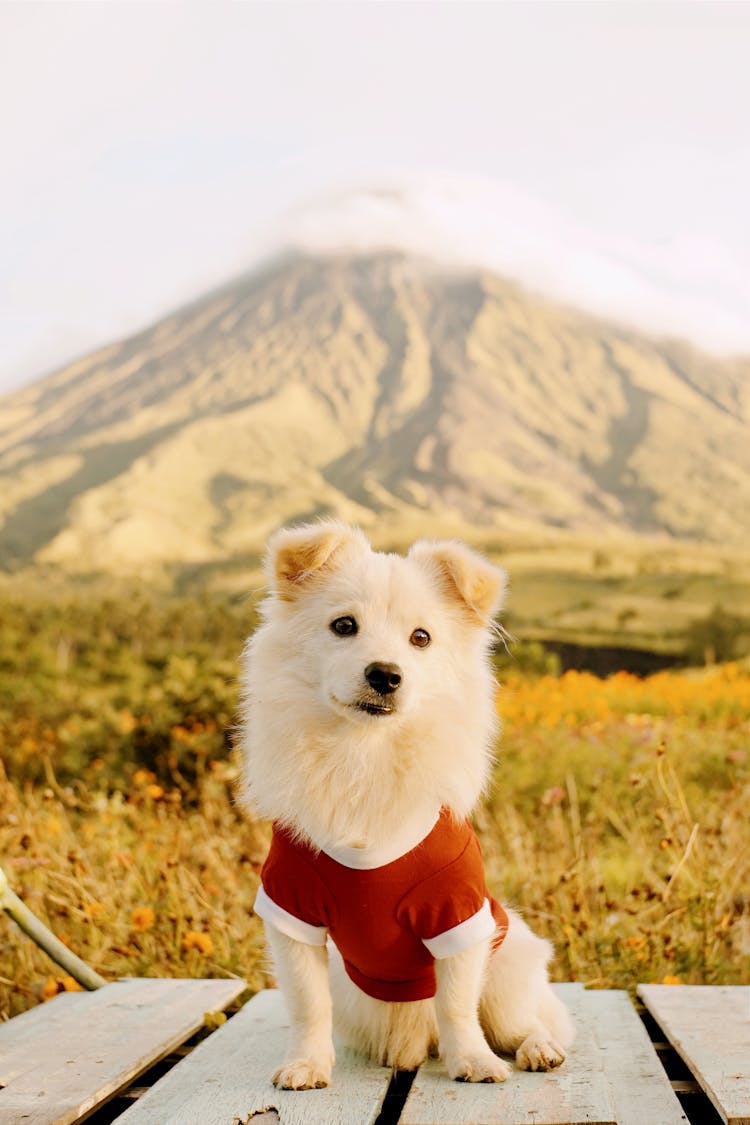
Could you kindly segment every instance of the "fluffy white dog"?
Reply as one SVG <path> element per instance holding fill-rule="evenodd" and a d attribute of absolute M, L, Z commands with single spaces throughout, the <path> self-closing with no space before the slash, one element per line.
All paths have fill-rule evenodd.
<path fill-rule="evenodd" d="M 501 607 L 505 573 L 460 543 L 420 541 L 404 557 L 373 552 L 361 531 L 333 521 L 277 532 L 268 549 L 267 570 L 270 592 L 262 607 L 262 622 L 247 645 L 244 667 L 245 800 L 257 813 L 274 821 L 274 837 L 256 902 L 291 1019 L 291 1043 L 272 1081 L 283 1088 L 306 1089 L 329 1084 L 334 1060 L 333 1033 L 381 1064 L 411 1070 L 439 1049 L 450 1077 L 472 1081 L 505 1081 L 511 1067 L 494 1052 L 512 1054 L 521 1069 L 550 1069 L 562 1063 L 573 1033 L 568 1013 L 548 985 L 547 966 L 552 950 L 515 912 L 503 910 L 487 893 L 476 838 L 467 820 L 487 783 L 496 728 L 493 676 L 488 656 L 493 616 Z"/>

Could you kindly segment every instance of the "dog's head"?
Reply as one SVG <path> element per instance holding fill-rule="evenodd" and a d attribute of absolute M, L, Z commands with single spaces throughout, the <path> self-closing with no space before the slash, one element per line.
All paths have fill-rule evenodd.
<path fill-rule="evenodd" d="M 307 691 L 317 707 L 324 707 L 347 723 L 388 725 L 439 715 L 442 707 L 471 705 L 475 676 L 481 675 L 493 617 L 502 604 L 506 573 L 458 542 L 417 542 L 405 557 L 374 552 L 361 531 L 333 521 L 279 531 L 269 545 L 266 564 L 271 596 L 264 609 L 267 625 L 285 638 L 287 671 L 294 669 L 300 691 Z"/>

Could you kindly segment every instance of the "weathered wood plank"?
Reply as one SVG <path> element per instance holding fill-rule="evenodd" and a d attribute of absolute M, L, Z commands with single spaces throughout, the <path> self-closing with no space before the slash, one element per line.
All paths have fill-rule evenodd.
<path fill-rule="evenodd" d="M 638 994 L 669 1040 L 696 1078 L 727 1125 L 750 1125 L 750 986 L 693 986 L 639 985 Z"/>
<path fill-rule="evenodd" d="M 199 1046 L 118 1120 L 118 1125 L 240 1125 L 265 1119 L 258 1115 L 267 1113 L 266 1121 L 274 1121 L 274 1111 L 282 1125 L 369 1125 L 376 1120 L 388 1088 L 392 1071 L 365 1063 L 360 1056 L 340 1048 L 330 1088 L 298 1092 L 277 1090 L 269 1078 L 283 1058 L 289 1024 L 279 992 L 269 989 L 255 996 L 245 1007 Z"/>
<path fill-rule="evenodd" d="M 581 1013 L 591 1029 L 602 1058 L 618 1125 L 677 1125 L 688 1122 L 644 1026 L 626 992 L 610 990 L 584 992 Z"/>
<path fill-rule="evenodd" d="M 604 1070 L 604 1057 L 599 1050 L 592 1028 L 593 1020 L 584 989 L 574 986 L 562 986 L 559 993 L 572 1012 L 576 1025 L 576 1039 L 562 1068 L 546 1074 L 515 1071 L 504 1084 L 460 1084 L 450 1080 L 439 1062 L 433 1060 L 420 1067 L 400 1119 L 402 1125 L 511 1125 L 618 1125 Z"/>
<path fill-rule="evenodd" d="M 69 1125 L 83 1118 L 202 1026 L 204 1012 L 224 1008 L 245 988 L 244 982 L 232 980 L 123 980 L 59 1004 L 57 1000 L 24 1016 L 16 1033 L 13 1019 L 0 1030 L 0 1125 Z"/>
<path fill-rule="evenodd" d="M 8 1082 L 18 1064 L 28 1058 L 23 1044 L 32 1041 L 44 1044 L 58 1042 L 66 1024 L 72 1019 L 72 1012 L 87 1007 L 86 1003 L 95 993 L 61 993 L 53 999 L 16 1016 L 6 1022 L 0 1023 L 0 1084 Z"/>

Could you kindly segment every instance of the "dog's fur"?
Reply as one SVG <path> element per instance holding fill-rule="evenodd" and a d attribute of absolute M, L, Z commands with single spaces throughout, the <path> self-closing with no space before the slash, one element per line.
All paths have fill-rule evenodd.
<path fill-rule="evenodd" d="M 488 779 L 495 732 L 494 681 L 488 657 L 493 615 L 500 609 L 505 587 L 505 573 L 459 542 L 417 542 L 406 557 L 373 552 L 362 532 L 334 521 L 278 532 L 269 545 L 266 568 L 271 593 L 262 606 L 262 623 L 247 645 L 244 666 L 245 801 L 260 815 L 276 820 L 319 849 L 384 846 L 443 805 L 462 820 L 471 814 Z M 488 941 L 435 963 L 438 990 L 434 999 L 390 1004 L 366 995 L 348 979 L 336 947 L 307 946 L 266 925 L 267 938 L 293 1025 L 288 1055 L 273 1077 L 277 1085 L 298 1090 L 328 1084 L 333 1063 L 332 1021 L 340 1039 L 382 1064 L 410 1070 L 439 1048 L 450 1076 L 475 1081 L 504 1081 L 510 1068 L 495 1052 L 513 1055 L 522 1069 L 547 1069 L 561 1064 L 573 1033 L 568 1013 L 549 987 L 546 968 L 552 951 L 513 911 L 505 941 L 490 955 Z M 378 696 L 364 679 L 364 668 L 376 661 L 398 664 L 404 678 L 388 701 L 391 711 L 378 713 Z M 342 637 L 331 631 L 330 623 L 345 614 L 357 618 L 357 635 Z M 423 649 L 409 642 L 415 629 L 427 629 L 432 641 Z"/>

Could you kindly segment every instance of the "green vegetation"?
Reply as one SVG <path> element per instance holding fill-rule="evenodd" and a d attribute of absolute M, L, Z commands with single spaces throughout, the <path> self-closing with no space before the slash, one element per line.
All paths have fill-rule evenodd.
<path fill-rule="evenodd" d="M 201 598 L 147 596 L 135 587 L 114 597 L 80 589 L 48 598 L 37 588 L 14 585 L 13 592 L 0 597 L 0 753 L 11 776 L 39 782 L 53 774 L 61 785 L 128 788 L 136 769 L 151 770 L 161 786 L 175 788 L 187 799 L 211 761 L 226 759 L 237 714 L 237 681 L 241 649 L 256 620 L 254 598 L 205 593 Z M 588 645 L 609 644 L 667 652 L 686 663 L 740 658 L 750 650 L 750 584 L 716 582 L 713 596 L 724 594 L 735 612 L 702 602 L 709 585 L 699 576 L 682 576 L 680 600 L 662 596 L 675 585 L 675 576 L 638 577 L 607 574 L 593 577 L 562 571 L 530 571 L 520 577 L 511 592 L 508 625 L 516 640 L 497 656 L 501 674 L 541 675 L 559 670 L 559 658 L 542 643 L 551 636 Z M 639 600 L 645 620 L 662 623 L 661 638 L 653 625 L 637 634 L 629 615 L 611 616 L 622 602 Z"/>
<path fill-rule="evenodd" d="M 214 598 L 150 600 L 134 591 L 128 600 L 76 595 L 50 601 L 38 595 L 4 600 L 0 612 L 0 752 L 11 776 L 39 781 L 53 773 L 62 785 L 128 787 L 136 769 L 152 770 L 161 783 L 189 795 L 210 761 L 225 758 L 236 714 L 238 659 L 244 640 L 256 623 L 252 602 Z"/>

